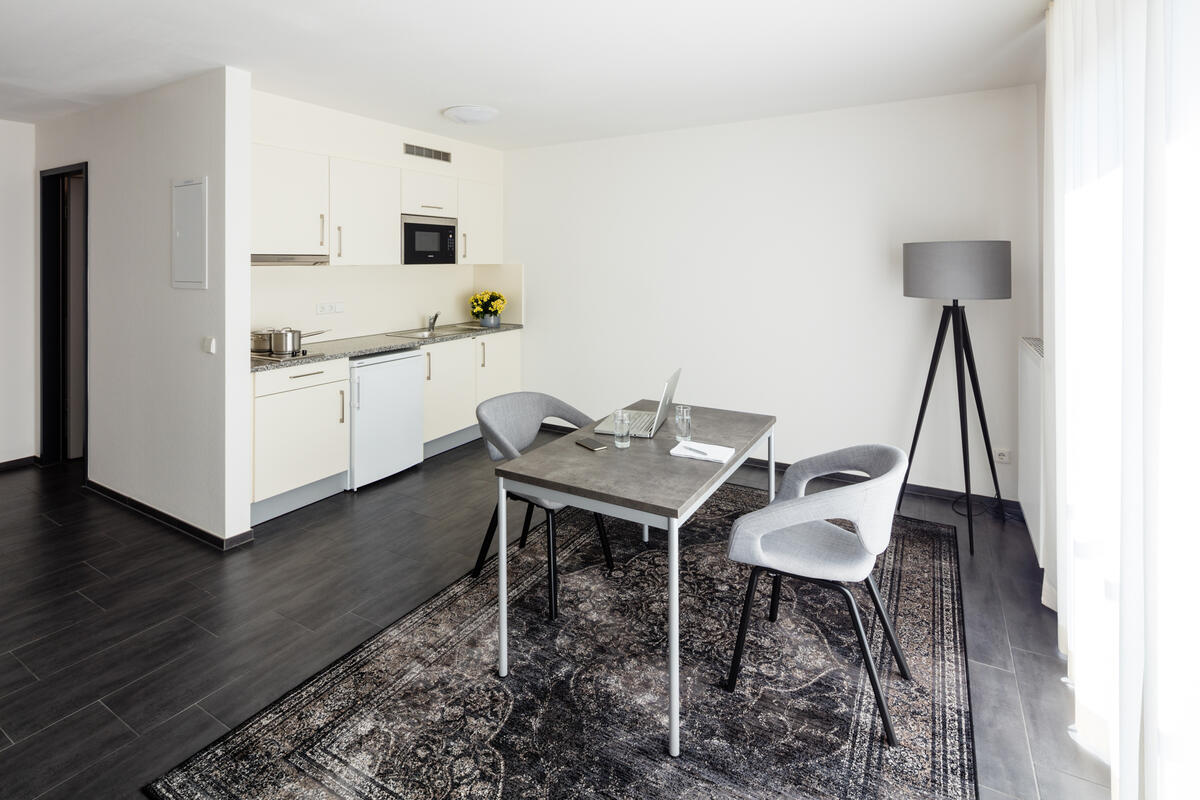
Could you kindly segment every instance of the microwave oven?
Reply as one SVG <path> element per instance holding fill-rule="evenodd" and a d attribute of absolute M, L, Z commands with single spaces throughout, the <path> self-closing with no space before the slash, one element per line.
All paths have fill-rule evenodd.
<path fill-rule="evenodd" d="M 402 256 L 404 264 L 456 264 L 456 252 L 455 245 L 457 220 L 453 218 L 434 217 L 414 215 L 402 215 Z"/>

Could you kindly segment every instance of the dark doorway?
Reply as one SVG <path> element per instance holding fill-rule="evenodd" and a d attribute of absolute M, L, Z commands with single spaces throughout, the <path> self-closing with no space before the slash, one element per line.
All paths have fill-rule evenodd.
<path fill-rule="evenodd" d="M 39 463 L 43 465 L 87 458 L 87 233 L 88 229 L 87 164 L 78 164 L 41 172 L 41 443 Z"/>

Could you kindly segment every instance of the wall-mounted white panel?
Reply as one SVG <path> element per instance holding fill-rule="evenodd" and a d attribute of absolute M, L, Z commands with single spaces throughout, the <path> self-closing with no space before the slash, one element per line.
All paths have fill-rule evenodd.
<path fill-rule="evenodd" d="M 176 288 L 207 289 L 207 179 L 203 177 L 176 181 L 172 187 L 172 286 Z"/>

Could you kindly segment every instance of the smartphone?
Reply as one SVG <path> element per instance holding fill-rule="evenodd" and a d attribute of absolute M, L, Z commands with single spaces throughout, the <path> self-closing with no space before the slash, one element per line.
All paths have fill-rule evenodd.
<path fill-rule="evenodd" d="M 576 444 L 593 451 L 599 451 L 607 448 L 607 444 L 604 443 L 593 438 L 584 438 L 576 441 Z"/>

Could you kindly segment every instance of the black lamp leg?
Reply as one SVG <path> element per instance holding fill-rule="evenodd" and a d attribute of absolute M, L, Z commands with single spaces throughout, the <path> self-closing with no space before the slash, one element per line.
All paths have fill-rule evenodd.
<path fill-rule="evenodd" d="M 960 421 L 960 430 L 963 458 L 966 510 L 970 554 L 973 555 L 973 516 L 970 478 L 969 447 L 965 385 L 962 313 L 963 310 L 956 299 L 953 303 L 953 336 L 958 405 Z"/>
<path fill-rule="evenodd" d="M 962 319 L 963 343 L 967 366 L 973 389 L 974 397 L 994 485 L 998 511 L 1002 509 L 1001 496 L 992 446 L 984 408 L 980 385 L 964 307 L 960 312 Z"/>
<path fill-rule="evenodd" d="M 922 427 L 941 354 L 944 344 L 948 327 L 951 317 L 951 306 L 944 306 L 936 338 L 930 365 L 914 433 L 908 456 L 909 462 L 899 494 L 896 505 L 898 512 L 905 495 L 908 479 Z"/>

